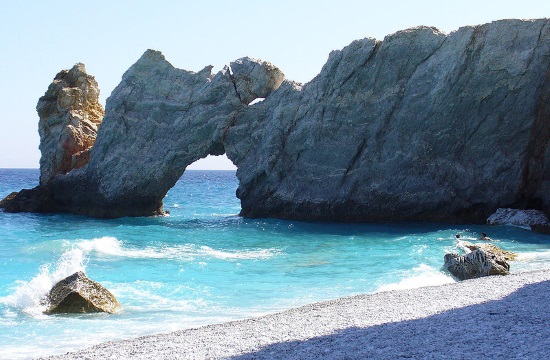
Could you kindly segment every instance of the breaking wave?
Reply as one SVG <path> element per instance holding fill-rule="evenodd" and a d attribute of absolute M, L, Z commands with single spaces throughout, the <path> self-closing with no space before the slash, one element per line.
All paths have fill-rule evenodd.
<path fill-rule="evenodd" d="M 453 277 L 431 266 L 425 264 L 421 264 L 417 267 L 413 268 L 407 276 L 398 282 L 380 286 L 377 290 L 377 292 L 384 291 L 399 290 L 441 285 L 455 282 Z"/>
<path fill-rule="evenodd" d="M 0 303 L 10 307 L 20 309 L 24 312 L 34 317 L 41 316 L 46 309 L 46 305 L 42 301 L 44 297 L 55 284 L 61 280 L 79 271 L 85 271 L 86 264 L 85 255 L 81 249 L 75 248 L 63 253 L 59 260 L 55 263 L 40 266 L 38 274 L 29 281 L 18 281 L 15 289 L 13 293 L 0 299 Z"/>
<path fill-rule="evenodd" d="M 272 248 L 268 249 L 228 250 L 221 250 L 202 245 L 187 244 L 172 246 L 149 246 L 142 248 L 134 248 L 130 246 L 125 246 L 123 242 L 113 237 L 103 237 L 90 240 L 83 240 L 76 243 L 76 246 L 86 252 L 94 252 L 105 255 L 121 257 L 137 258 L 168 259 L 193 260 L 197 258 L 213 258 L 223 260 L 260 260 L 270 258 L 280 253 L 280 250 Z"/>

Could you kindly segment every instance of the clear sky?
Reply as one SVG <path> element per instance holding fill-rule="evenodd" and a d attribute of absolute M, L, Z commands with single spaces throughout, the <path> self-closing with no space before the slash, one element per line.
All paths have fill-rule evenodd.
<path fill-rule="evenodd" d="M 506 18 L 535 18 L 550 17 L 550 0 L 450 1 L 420 0 L 336 1 L 310 0 L 246 1 L 145 1 L 133 0 L 55 1 L 3 1 L 0 13 L 0 158 L 0 167 L 38 168 L 39 159 L 36 104 L 58 72 L 82 61 L 100 85 L 102 104 L 120 80 L 122 75 L 148 48 L 160 50 L 174 66 L 195 72 L 210 64 L 218 71 L 225 64 L 244 56 L 268 60 L 280 68 L 293 81 L 307 82 L 318 73 L 332 49 L 340 49 L 356 39 L 371 37 L 379 39 L 398 30 L 420 25 L 435 26 L 448 33 L 464 25 L 479 24 Z M 233 165 L 221 156 L 200 164 L 195 162 L 193 168 L 226 168 Z"/>

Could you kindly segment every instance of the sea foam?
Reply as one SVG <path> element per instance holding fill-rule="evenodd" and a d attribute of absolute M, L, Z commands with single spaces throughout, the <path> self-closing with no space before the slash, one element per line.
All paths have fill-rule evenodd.
<path fill-rule="evenodd" d="M 430 286 L 436 286 L 456 282 L 451 276 L 431 266 L 424 264 L 420 264 L 420 265 L 412 269 L 408 275 L 398 282 L 386 284 L 379 287 L 376 292 L 409 289 Z"/>
<path fill-rule="evenodd" d="M 29 281 L 18 281 L 14 292 L 6 297 L 0 298 L 0 302 L 10 307 L 19 309 L 32 316 L 41 316 L 46 309 L 46 305 L 42 301 L 44 297 L 57 282 L 79 271 L 85 271 L 86 263 L 84 255 L 82 250 L 75 248 L 63 253 L 59 260 L 53 264 L 45 264 L 40 266 L 38 274 Z"/>
<path fill-rule="evenodd" d="M 213 258 L 221 260 L 238 260 L 243 259 L 247 260 L 264 259 L 270 258 L 280 253 L 280 250 L 272 248 L 266 249 L 226 250 L 216 249 L 204 245 L 200 246 L 193 244 L 186 244 L 171 246 L 149 246 L 138 248 L 127 245 L 122 241 L 113 237 L 102 237 L 89 240 L 81 240 L 75 243 L 77 247 L 87 253 L 95 252 L 97 254 L 120 257 L 151 259 L 176 259 L 189 261 L 199 258 Z"/>
<path fill-rule="evenodd" d="M 533 271 L 538 270 L 546 270 L 550 269 L 550 250 L 545 251 L 527 252 L 519 253 L 514 262 L 510 262 L 511 270 L 517 270 L 517 272 Z"/>
<path fill-rule="evenodd" d="M 245 260 L 257 260 L 270 258 L 281 252 L 277 249 L 225 250 L 215 249 L 208 246 L 200 246 L 192 244 L 187 244 L 172 246 L 150 246 L 142 248 L 134 248 L 130 246 L 125 246 L 124 242 L 114 237 L 107 236 L 88 240 L 66 241 L 62 246 L 65 250 L 57 262 L 44 264 L 39 269 L 38 274 L 28 281 L 21 280 L 17 281 L 13 294 L 0 298 L 0 302 L 9 307 L 19 309 L 26 313 L 35 316 L 41 315 L 45 309 L 42 299 L 57 282 L 78 271 L 85 271 L 89 256 L 112 257 L 124 257 L 138 259 L 175 259 L 183 261 L 191 261 L 197 259 L 215 259 L 228 261 Z"/>

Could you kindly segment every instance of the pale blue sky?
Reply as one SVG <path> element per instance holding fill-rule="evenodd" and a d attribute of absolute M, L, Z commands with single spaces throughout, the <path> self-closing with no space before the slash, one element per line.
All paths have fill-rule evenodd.
<path fill-rule="evenodd" d="M 280 68 L 289 79 L 306 82 L 317 75 L 332 49 L 340 49 L 356 39 L 367 37 L 382 39 L 386 35 L 405 28 L 421 25 L 435 26 L 448 33 L 461 26 L 484 23 L 505 18 L 535 18 L 550 17 L 550 0 L 480 1 L 436 1 L 430 0 L 340 1 L 215 1 L 102 1 L 3 1 L 0 16 L 0 161 L 0 168 L 13 167 L 37 168 L 39 159 L 36 104 L 57 72 L 82 62 L 99 83 L 103 104 L 126 70 L 149 48 L 160 50 L 174 66 L 188 70 L 197 71 L 210 64 L 218 70 L 225 64 L 240 57 L 249 56 L 270 61 Z M 218 158 L 194 167 L 224 168 L 231 164 Z"/>

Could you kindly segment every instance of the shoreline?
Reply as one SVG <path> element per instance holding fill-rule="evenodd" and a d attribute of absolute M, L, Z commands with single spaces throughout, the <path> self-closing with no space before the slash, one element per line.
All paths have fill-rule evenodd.
<path fill-rule="evenodd" d="M 277 358 L 291 359 L 396 358 L 516 358 L 543 359 L 550 351 L 550 313 L 548 309 L 550 302 L 550 269 L 501 276 L 492 276 L 449 284 L 352 296 L 308 305 L 265 316 L 125 340 L 104 343 L 75 352 L 43 358 L 48 359 L 101 359 L 108 358 L 129 359 L 209 359 L 232 358 L 238 359 Z"/>

